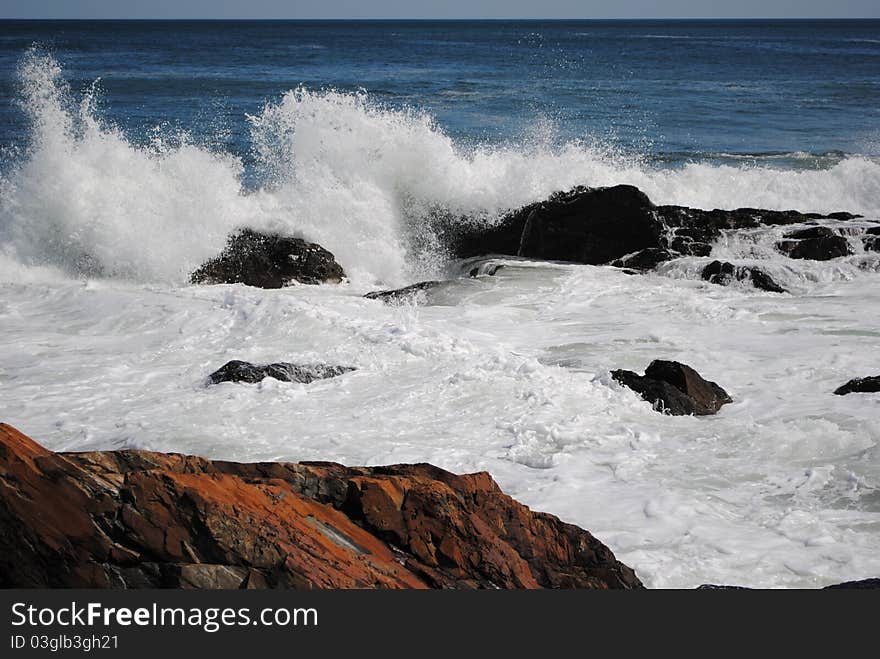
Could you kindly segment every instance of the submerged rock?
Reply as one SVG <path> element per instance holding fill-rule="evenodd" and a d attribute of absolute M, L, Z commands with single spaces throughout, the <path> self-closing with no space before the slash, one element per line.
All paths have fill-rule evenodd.
<path fill-rule="evenodd" d="M 0 424 L 0 587 L 169 588 L 642 588 L 639 578 L 590 533 L 548 514 L 534 512 L 503 493 L 487 472 L 458 476 L 427 464 L 351 468 L 332 463 L 234 463 L 189 456 L 133 450 L 63 454 L 50 452 L 6 424 Z"/>
<path fill-rule="evenodd" d="M 707 265 L 702 271 L 701 278 L 712 283 L 725 286 L 734 281 L 748 282 L 758 289 L 770 292 L 783 293 L 787 291 L 777 284 L 770 275 L 759 268 L 747 266 L 736 266 L 728 262 L 723 262 L 716 260 Z"/>
<path fill-rule="evenodd" d="M 644 376 L 625 370 L 615 370 L 611 372 L 612 377 L 617 381 L 640 394 L 642 398 L 650 402 L 661 412 L 672 415 L 713 415 L 725 404 L 733 401 L 725 390 L 715 383 L 704 379 L 692 368 L 679 362 L 663 360 L 654 360 L 647 368 Z"/>
<path fill-rule="evenodd" d="M 654 269 L 661 263 L 674 259 L 682 255 L 681 254 L 662 248 L 648 248 L 613 261 L 611 265 L 618 267 L 641 271 L 645 271 Z"/>
<path fill-rule="evenodd" d="M 321 246 L 298 238 L 258 232 L 251 229 L 243 229 L 229 237 L 226 247 L 219 256 L 205 263 L 191 275 L 190 280 L 193 284 L 241 283 L 251 286 L 270 289 L 283 287 L 295 283 L 309 284 L 338 283 L 345 277 L 345 273 L 332 254 Z"/>
<path fill-rule="evenodd" d="M 852 393 L 869 393 L 880 392 L 880 376 L 871 376 L 867 377 L 853 379 L 836 389 L 833 393 L 837 395 L 846 395 Z"/>
<path fill-rule="evenodd" d="M 420 294 L 441 285 L 441 281 L 424 281 L 399 289 L 378 291 L 367 293 L 363 297 L 367 299 L 380 300 L 387 303 L 411 300 Z"/>
<path fill-rule="evenodd" d="M 232 360 L 208 376 L 211 383 L 216 384 L 223 382 L 234 382 L 257 383 L 268 377 L 287 382 L 309 383 L 314 381 L 333 377 L 356 370 L 354 367 L 319 364 L 297 364 L 282 362 L 263 365 L 257 365 L 244 361 Z"/>

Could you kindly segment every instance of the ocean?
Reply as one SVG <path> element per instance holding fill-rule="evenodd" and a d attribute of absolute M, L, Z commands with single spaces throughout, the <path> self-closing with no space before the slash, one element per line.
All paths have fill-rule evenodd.
<path fill-rule="evenodd" d="M 459 277 L 467 268 L 445 251 L 434 220 L 440 215 L 491 225 L 506 212 L 575 186 L 636 185 L 657 204 L 857 213 L 868 223 L 880 221 L 880 21 L 876 20 L 753 21 L 0 21 L 0 417 L 54 450 L 138 448 L 237 460 L 332 460 L 350 465 L 428 462 L 456 472 L 487 470 L 516 499 L 591 530 L 650 587 L 687 587 L 712 582 L 765 587 L 810 587 L 880 575 L 880 396 L 829 394 L 848 379 L 880 373 L 880 254 L 853 246 L 853 255 L 826 261 L 789 260 L 774 248 L 781 226 L 725 235 L 706 257 L 684 256 L 640 277 L 609 267 L 508 259 L 494 277 Z M 264 290 L 239 285 L 191 286 L 187 275 L 221 250 L 230 232 L 244 226 L 301 236 L 332 251 L 349 276 L 343 284 Z M 730 392 L 734 400 L 713 417 L 666 417 L 609 377 L 615 367 L 641 371 L 656 357 L 683 361 Z M 306 385 L 278 382 L 205 386 L 205 376 L 230 359 L 355 365 L 356 372 Z M 779 294 L 702 282 L 700 270 L 714 258 L 761 266 L 790 292 Z M 361 295 L 426 279 L 450 280 L 420 304 L 385 305 Z"/>

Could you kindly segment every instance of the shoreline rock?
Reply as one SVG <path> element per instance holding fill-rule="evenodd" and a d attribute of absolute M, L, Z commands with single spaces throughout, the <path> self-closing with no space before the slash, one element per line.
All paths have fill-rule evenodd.
<path fill-rule="evenodd" d="M 222 382 L 243 382 L 252 384 L 257 383 L 268 377 L 287 382 L 295 382 L 307 384 L 317 380 L 335 377 L 356 370 L 354 367 L 323 364 L 297 364 L 282 362 L 260 365 L 238 360 L 231 360 L 207 377 L 211 384 L 218 384 Z"/>
<path fill-rule="evenodd" d="M 627 370 L 617 370 L 611 371 L 612 378 L 641 395 L 643 399 L 651 403 L 660 412 L 671 415 L 695 415 L 702 416 L 715 414 L 725 404 L 733 401 L 726 391 L 714 382 L 705 380 L 692 368 L 679 362 L 663 360 L 653 360 L 642 376 Z"/>
<path fill-rule="evenodd" d="M 379 300 L 386 303 L 397 303 L 414 299 L 424 293 L 441 285 L 441 281 L 431 280 L 416 283 L 399 289 L 375 291 L 363 295 L 364 299 Z"/>
<path fill-rule="evenodd" d="M 240 283 L 261 288 L 276 289 L 295 283 L 306 284 L 340 283 L 347 275 L 331 253 L 319 245 L 300 239 L 272 233 L 263 233 L 250 229 L 243 229 L 230 236 L 224 249 L 220 255 L 208 261 L 190 275 L 191 284 L 209 284 Z"/>
<path fill-rule="evenodd" d="M 880 392 L 880 375 L 876 376 L 871 376 L 860 378 L 854 378 L 832 392 L 836 395 L 847 395 L 851 393 L 871 393 Z"/>
<path fill-rule="evenodd" d="M 736 266 L 728 262 L 723 262 L 716 260 L 707 265 L 701 272 L 701 278 L 714 284 L 726 286 L 734 281 L 747 282 L 751 283 L 754 288 L 770 292 L 783 293 L 788 292 L 774 281 L 771 276 L 761 269 L 748 266 Z"/>
<path fill-rule="evenodd" d="M 169 588 L 643 588 L 636 574 L 590 533 L 546 513 L 534 512 L 503 493 L 487 472 L 458 476 L 427 464 L 351 468 L 328 462 L 243 464 L 182 455 L 129 450 L 62 454 L 51 452 L 8 425 L 0 423 L 0 587 Z"/>
<path fill-rule="evenodd" d="M 820 219 L 851 220 L 862 216 L 844 212 L 825 214 L 750 208 L 705 210 L 673 205 L 655 205 L 639 188 L 629 185 L 596 188 L 578 187 L 565 192 L 557 192 L 544 201 L 534 203 L 509 213 L 492 227 L 467 226 L 455 229 L 447 228 L 446 237 L 451 253 L 461 258 L 495 254 L 596 265 L 612 264 L 617 260 L 631 259 L 633 264 L 624 266 L 642 270 L 651 269 L 661 262 L 682 256 L 708 256 L 711 252 L 711 244 L 721 236 L 722 231 L 804 223 Z M 808 243 L 796 250 L 795 254 L 810 253 L 819 247 L 827 253 L 841 250 L 842 235 L 799 241 Z M 821 246 L 813 246 L 810 240 L 821 241 Z"/>

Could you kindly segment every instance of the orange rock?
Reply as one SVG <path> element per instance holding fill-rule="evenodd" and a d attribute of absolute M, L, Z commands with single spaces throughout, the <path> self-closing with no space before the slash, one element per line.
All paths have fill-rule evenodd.
<path fill-rule="evenodd" d="M 458 476 L 426 464 L 353 469 L 332 463 L 265 463 L 245 464 L 142 451 L 54 454 L 8 425 L 0 424 L 0 587 L 333 588 L 638 588 L 642 586 L 632 570 L 615 559 L 611 551 L 587 532 L 547 514 L 533 512 L 505 495 L 487 473 Z"/>

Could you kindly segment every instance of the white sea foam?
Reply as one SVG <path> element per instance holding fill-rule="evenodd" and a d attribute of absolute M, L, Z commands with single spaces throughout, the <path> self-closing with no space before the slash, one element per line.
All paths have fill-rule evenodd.
<path fill-rule="evenodd" d="M 187 273 L 218 251 L 234 226 L 269 228 L 302 235 L 331 249 L 355 281 L 394 283 L 437 272 L 441 259 L 427 218 L 435 208 L 487 218 L 578 184 L 597 186 L 630 183 L 642 188 L 656 203 L 675 203 L 707 208 L 749 206 L 824 212 L 846 210 L 880 217 L 880 162 L 852 156 L 826 170 L 791 171 L 761 167 L 691 164 L 675 169 L 659 169 L 593 145 L 573 141 L 557 146 L 544 129 L 535 131 L 518 147 L 461 147 L 424 112 L 390 109 L 371 101 L 368 95 L 294 89 L 249 120 L 265 183 L 256 193 L 242 190 L 242 163 L 234 156 L 181 140 L 172 145 L 158 138 L 149 146 L 139 146 L 96 115 L 90 93 L 77 102 L 63 81 L 61 69 L 51 57 L 36 51 L 29 54 L 21 68 L 23 102 L 32 123 L 31 146 L 19 161 L 6 167 L 0 186 L 0 241 L 7 256 L 25 264 L 59 268 L 68 273 L 118 277 L 147 282 L 184 282 Z"/>
<path fill-rule="evenodd" d="M 556 148 L 540 138 L 524 148 L 462 148 L 423 113 L 389 110 L 362 95 L 294 90 L 251 120 L 266 184 L 254 193 L 241 190 L 242 163 L 196 144 L 137 146 L 118 130 L 99 121 L 87 100 L 75 104 L 53 61 L 34 53 L 23 68 L 25 100 L 33 125 L 32 145 L 18 164 L 4 169 L 0 201 L 0 416 L 54 449 L 146 448 L 241 460 L 320 459 L 359 465 L 427 461 L 455 471 L 489 470 L 517 499 L 592 530 L 649 585 L 688 587 L 707 582 L 765 586 L 814 586 L 880 574 L 880 405 L 875 395 L 834 396 L 830 392 L 849 378 L 880 372 L 876 346 L 880 333 L 877 257 L 863 253 L 825 263 L 782 260 L 771 247 L 783 229 L 767 228 L 722 239 L 710 257 L 679 260 L 647 276 L 633 277 L 611 268 L 509 261 L 495 276 L 459 279 L 425 295 L 430 304 L 391 306 L 359 297 L 377 281 L 406 281 L 431 240 L 420 220 L 432 206 L 491 215 L 575 184 L 636 183 L 657 202 L 710 207 L 757 206 L 880 214 L 877 163 L 851 157 L 824 171 L 694 165 L 662 171 L 573 142 Z M 299 286 L 270 292 L 241 286 L 183 286 L 187 271 L 220 249 L 228 230 L 240 223 L 301 233 L 335 251 L 353 279 L 348 286 Z M 609 378 L 609 368 L 645 369 L 651 358 L 683 360 L 726 388 L 735 400 L 713 418 L 665 417 Z M 230 359 L 354 364 L 354 373 L 308 385 L 275 382 L 204 386 L 204 376 Z M 719 287 L 700 281 L 697 273 L 711 257 L 759 263 L 793 293 L 772 295 L 744 286 Z M 70 277 L 84 271 L 105 276 Z"/>

